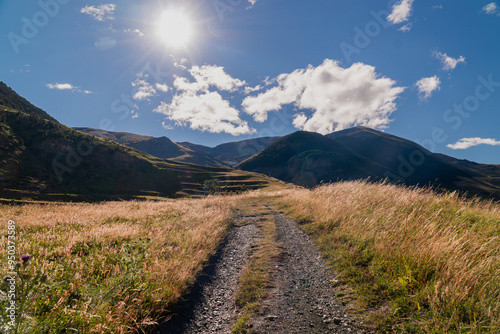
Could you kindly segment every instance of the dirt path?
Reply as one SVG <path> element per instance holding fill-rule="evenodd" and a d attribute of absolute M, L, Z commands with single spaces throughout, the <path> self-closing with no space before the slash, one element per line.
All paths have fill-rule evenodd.
<path fill-rule="evenodd" d="M 244 266 L 248 261 L 251 246 L 258 240 L 258 229 L 251 219 L 240 217 L 235 225 L 231 227 L 225 242 L 213 260 L 200 276 L 190 294 L 185 297 L 185 302 L 180 307 L 176 315 L 162 327 L 159 333 L 171 334 L 176 333 L 188 334 L 203 333 L 230 333 L 236 317 L 235 292 L 238 285 L 238 280 Z M 238 221 L 245 222 L 242 226 L 238 226 Z"/>
<path fill-rule="evenodd" d="M 316 247 L 309 238 L 299 227 L 297 223 L 281 214 L 275 214 L 277 229 L 277 240 L 284 245 L 284 255 L 282 260 L 277 266 L 273 280 L 273 287 L 269 292 L 268 298 L 262 303 L 259 314 L 253 320 L 254 325 L 250 333 L 284 333 L 288 334 L 301 333 L 365 333 L 356 322 L 347 315 L 340 301 L 335 297 L 331 283 L 334 278 L 327 268 Z"/>
<path fill-rule="evenodd" d="M 267 298 L 263 301 L 252 321 L 253 325 L 247 332 L 255 334 L 352 333 L 368 333 L 360 329 L 361 325 L 347 315 L 341 302 L 336 298 L 331 284 L 334 278 L 321 257 L 315 245 L 299 227 L 297 223 L 281 214 L 274 213 L 277 230 L 277 241 L 283 245 L 283 255 L 277 262 L 274 269 L 271 285 L 267 292 Z M 234 301 L 239 278 L 243 268 L 249 261 L 251 246 L 259 240 L 259 231 L 257 225 L 259 216 L 239 217 L 239 219 L 229 232 L 227 240 L 218 253 L 215 259 L 199 278 L 195 286 L 176 316 L 163 326 L 160 333 L 180 333 L 184 334 L 201 333 L 231 333 L 238 311 Z"/>

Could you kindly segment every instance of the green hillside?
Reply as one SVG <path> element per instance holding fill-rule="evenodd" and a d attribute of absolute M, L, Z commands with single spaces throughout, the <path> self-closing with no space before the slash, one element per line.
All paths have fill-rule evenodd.
<path fill-rule="evenodd" d="M 8 96 L 2 96 L 2 100 L 7 106 L 0 106 L 0 199 L 50 200 L 69 201 L 91 201 L 111 199 L 150 198 L 192 196 L 203 194 L 203 182 L 210 179 L 219 179 L 222 192 L 231 192 L 264 187 L 276 181 L 262 175 L 223 168 L 205 167 L 162 159 L 123 145 L 74 130 L 55 121 L 49 116 L 44 114 L 11 91 Z M 9 106 L 17 104 L 21 107 L 25 106 L 27 111 L 15 109 Z"/>

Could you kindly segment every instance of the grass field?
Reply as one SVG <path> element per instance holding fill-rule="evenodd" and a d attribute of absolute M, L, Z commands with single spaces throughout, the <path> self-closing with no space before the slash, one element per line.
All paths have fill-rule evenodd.
<path fill-rule="evenodd" d="M 16 222 L 16 251 L 18 258 L 23 254 L 29 254 L 33 257 L 20 267 L 20 280 L 16 287 L 18 296 L 23 296 L 19 302 L 28 316 L 21 324 L 20 333 L 101 332 L 121 333 L 145 330 L 172 307 L 207 260 L 216 250 L 234 216 L 234 198 L 211 197 L 205 199 L 164 202 L 110 202 L 96 205 L 86 204 L 0 206 L 1 234 L 7 236 L 7 222 L 11 219 Z M 7 239 L 5 236 L 0 247 L 0 258 L 7 259 Z M 2 277 L 6 277 L 8 269 L 5 262 L 2 266 Z M 1 290 L 8 291 L 5 280 Z M 5 298 L 0 312 L 5 312 Z"/>
<path fill-rule="evenodd" d="M 250 262 L 240 278 L 237 300 L 241 310 L 239 319 L 235 319 L 234 333 L 244 331 L 258 302 L 265 296 L 265 288 L 270 278 L 269 266 L 280 252 L 274 240 L 275 226 L 270 210 L 276 207 L 298 220 L 304 230 L 309 233 L 340 278 L 340 289 L 347 293 L 357 313 L 380 332 L 433 333 L 500 333 L 500 205 L 482 201 L 465 201 L 455 194 L 436 195 L 432 191 L 361 182 L 347 182 L 321 186 L 313 190 L 280 188 L 237 195 L 155 202 L 147 201 L 110 202 L 97 204 L 0 205 L 1 236 L 0 258 L 8 259 L 8 220 L 16 221 L 16 252 L 19 276 L 15 291 L 24 317 L 17 333 L 112 333 L 146 332 L 169 313 L 220 244 L 239 209 L 241 214 L 259 217 L 261 240 L 254 248 Z M 5 320 L 6 294 L 0 297 L 0 312 Z M 0 265 L 2 277 L 9 276 L 6 260 Z M 9 290 L 9 281 L 3 280 L 0 290 Z M 24 263 L 19 257 L 28 253 L 33 257 Z"/>
<path fill-rule="evenodd" d="M 352 291 L 351 295 L 358 310 L 370 315 L 368 321 L 382 332 L 427 333 L 500 333 L 500 205 L 481 201 L 464 201 L 455 194 L 438 195 L 428 190 L 410 189 L 392 185 L 372 184 L 361 182 L 346 182 L 319 187 L 312 191 L 300 190 L 289 192 L 281 201 L 281 208 L 299 221 L 303 229 L 310 233 L 333 268 L 339 272 L 342 280 Z"/>

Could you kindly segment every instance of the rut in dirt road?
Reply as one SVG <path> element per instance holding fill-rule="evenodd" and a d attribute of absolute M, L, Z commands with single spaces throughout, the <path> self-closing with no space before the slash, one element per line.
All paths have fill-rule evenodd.
<path fill-rule="evenodd" d="M 188 296 L 185 297 L 185 303 L 179 307 L 176 315 L 160 328 L 159 333 L 172 334 L 221 333 L 231 333 L 231 328 L 236 318 L 237 308 L 235 302 L 235 294 L 238 287 L 238 280 L 244 267 L 248 262 L 251 247 L 259 238 L 258 228 L 251 218 L 243 217 L 236 221 L 248 221 L 244 226 L 235 225 L 230 228 L 226 241 L 213 260 L 200 276 Z"/>
<path fill-rule="evenodd" d="M 357 322 L 349 317 L 341 303 L 335 296 L 331 285 L 333 277 L 312 241 L 299 227 L 297 223 L 281 214 L 274 214 L 277 227 L 277 241 L 283 244 L 284 250 L 283 260 L 278 263 L 273 279 L 273 287 L 269 290 L 267 299 L 263 302 L 258 313 L 254 318 L 253 327 L 249 332 L 256 334 L 271 333 L 275 334 L 332 333 L 366 333 Z"/>

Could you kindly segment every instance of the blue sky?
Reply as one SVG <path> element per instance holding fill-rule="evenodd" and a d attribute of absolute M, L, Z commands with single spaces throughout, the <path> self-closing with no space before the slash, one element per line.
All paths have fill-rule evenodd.
<path fill-rule="evenodd" d="M 492 1 L 438 0 L 360 1 L 209 0 L 201 1 L 103 1 L 53 0 L 29 1 L 2 0 L 0 6 L 0 80 L 68 126 L 82 126 L 168 137 L 175 141 L 188 141 L 209 146 L 253 137 L 285 135 L 300 129 L 325 133 L 358 125 L 370 126 L 420 143 L 433 151 L 478 162 L 500 164 L 500 65 L 498 58 L 500 47 L 500 8 Z"/>

